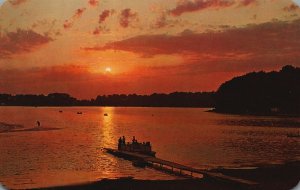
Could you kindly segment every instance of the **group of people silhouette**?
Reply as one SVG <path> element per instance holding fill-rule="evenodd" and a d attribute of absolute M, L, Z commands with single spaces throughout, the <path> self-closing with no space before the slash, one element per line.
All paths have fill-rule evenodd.
<path fill-rule="evenodd" d="M 132 141 L 131 145 L 132 143 L 132 145 L 136 145 L 141 144 L 141 145 L 150 146 L 150 142 L 147 142 L 139 143 L 135 137 L 136 136 L 133 136 Z M 126 141 L 125 136 L 123 136 L 119 138 L 118 142 L 119 146 L 124 145 L 130 145 L 130 143 L 128 141 L 126 144 Z"/>
<path fill-rule="evenodd" d="M 121 144 L 124 144 L 125 146 L 126 142 L 125 136 L 121 136 L 123 137 L 120 137 L 118 141 L 120 145 Z M 138 142 L 135 137 L 136 136 L 133 136 L 132 143 L 133 144 L 137 144 Z"/>

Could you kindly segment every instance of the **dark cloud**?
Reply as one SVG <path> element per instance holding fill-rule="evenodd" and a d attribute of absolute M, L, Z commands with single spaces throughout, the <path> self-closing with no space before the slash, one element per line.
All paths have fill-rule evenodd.
<path fill-rule="evenodd" d="M 258 25 L 249 25 L 243 28 L 231 28 L 222 32 L 206 33 L 194 33 L 190 32 L 183 35 L 172 36 L 170 35 L 149 35 L 139 36 L 124 40 L 108 44 L 103 47 L 86 48 L 89 50 L 99 50 L 114 49 L 133 52 L 146 56 L 151 56 L 159 54 L 172 54 L 195 53 L 207 53 L 211 54 L 234 53 L 251 53 L 255 54 L 259 53 L 263 54 L 270 53 L 278 53 L 282 54 L 288 52 L 300 52 L 300 39 L 298 36 L 300 32 L 300 19 L 292 22 L 284 22 L 279 21 L 266 23 Z"/>
<path fill-rule="evenodd" d="M 178 2 L 177 6 L 169 11 L 171 15 L 175 16 L 179 16 L 183 14 L 188 12 L 192 12 L 204 10 L 210 8 L 217 8 L 215 9 L 222 8 L 226 8 L 234 5 L 241 6 L 248 6 L 252 4 L 256 4 L 257 2 L 257 0 L 243 0 L 239 1 L 231 0 L 196 0 L 190 1 L 192 0 L 183 0 Z"/>
<path fill-rule="evenodd" d="M 11 32 L 4 34 L 0 35 L 0 58 L 10 58 L 14 55 L 33 51 L 37 48 L 52 41 L 51 37 L 44 36 L 35 32 L 31 30 L 23 30 L 19 29 L 15 32 Z"/>
<path fill-rule="evenodd" d="M 109 10 L 104 10 L 99 16 L 99 23 L 101 23 L 105 22 L 106 19 L 112 14 L 113 14 L 113 11 Z"/>
<path fill-rule="evenodd" d="M 88 3 L 92 6 L 98 6 L 99 4 L 99 0 L 88 0 Z"/>
<path fill-rule="evenodd" d="M 298 6 L 293 3 L 291 4 L 290 5 L 283 8 L 284 11 L 289 12 L 293 12 L 297 10 L 299 10 L 299 6 Z"/>
<path fill-rule="evenodd" d="M 132 10 L 128 8 L 123 10 L 122 9 L 120 18 L 119 22 L 120 24 L 123 28 L 127 28 L 129 26 L 132 21 L 136 21 L 138 16 L 136 12 L 132 12 Z"/>
<path fill-rule="evenodd" d="M 115 13 L 115 10 L 111 9 L 113 10 L 106 10 L 102 11 L 100 15 L 99 14 L 99 18 L 98 22 L 99 26 L 96 27 L 92 33 L 95 35 L 98 35 L 102 33 L 102 32 L 106 32 L 109 30 L 107 29 L 106 28 L 106 27 L 102 25 L 109 17 Z"/>
<path fill-rule="evenodd" d="M 11 5 L 16 6 L 26 2 L 28 0 L 10 0 L 8 1 Z"/>
<path fill-rule="evenodd" d="M 232 28 L 226 29 L 222 32 L 200 33 L 195 33 L 191 31 L 185 31 L 178 35 L 149 35 L 139 36 L 128 39 L 107 44 L 102 47 L 93 47 L 84 49 L 87 51 L 103 51 L 111 49 L 136 53 L 142 57 L 147 58 L 159 55 L 176 55 L 182 57 L 184 63 L 180 71 L 192 75 L 201 72 L 216 72 L 216 70 L 220 72 L 246 71 L 248 72 L 254 69 L 263 69 L 270 68 L 275 69 L 287 64 L 300 65 L 300 40 L 298 36 L 300 32 L 300 20 L 296 20 L 292 22 L 284 22 L 279 21 L 266 23 L 258 25 L 249 25 L 243 28 Z"/>
<path fill-rule="evenodd" d="M 253 4 L 257 4 L 258 3 L 257 0 L 241 0 L 240 3 L 240 5 L 245 6 L 247 6 Z"/>
<path fill-rule="evenodd" d="M 182 0 L 184 1 L 180 1 L 174 9 L 170 10 L 170 13 L 174 16 L 179 16 L 184 13 L 189 12 L 193 12 L 203 10 L 209 8 L 214 8 L 227 7 L 231 6 L 236 3 L 235 2 L 234 0 L 196 0 L 192 1 L 188 0 Z"/>
<path fill-rule="evenodd" d="M 81 17 L 84 12 L 86 9 L 87 8 L 81 8 L 77 9 L 74 15 L 74 17 Z"/>
<path fill-rule="evenodd" d="M 94 35 L 99 35 L 101 33 L 101 29 L 99 28 L 95 28 L 93 32 Z"/>
<path fill-rule="evenodd" d="M 162 13 L 157 19 L 154 25 L 154 28 L 161 28 L 166 27 L 169 23 L 167 19 L 167 15 L 164 13 Z"/>
<path fill-rule="evenodd" d="M 64 24 L 63 25 L 64 28 L 67 29 L 71 28 L 73 26 L 74 22 L 69 20 L 65 20 Z"/>
<path fill-rule="evenodd" d="M 76 21 L 77 20 L 82 17 L 83 14 L 86 10 L 86 8 L 80 8 L 76 9 L 76 10 L 74 14 L 71 18 L 64 21 L 63 27 L 66 29 L 68 29 L 72 27 Z"/>

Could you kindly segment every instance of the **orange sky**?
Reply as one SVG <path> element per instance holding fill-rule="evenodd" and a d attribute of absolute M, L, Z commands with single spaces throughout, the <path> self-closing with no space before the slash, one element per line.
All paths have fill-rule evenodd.
<path fill-rule="evenodd" d="M 300 66 L 300 15 L 300 8 L 290 0 L 149 0 L 145 1 L 131 0 L 8 0 L 0 8 L 0 93 L 8 93 L 17 94 L 21 93 L 46 94 L 53 92 L 65 92 L 79 98 L 93 98 L 100 94 L 125 93 L 135 93 L 144 94 L 179 91 L 206 91 L 217 90 L 220 84 L 234 76 L 241 75 L 247 72 L 263 70 L 278 70 L 284 65 L 290 64 L 296 66 Z"/>

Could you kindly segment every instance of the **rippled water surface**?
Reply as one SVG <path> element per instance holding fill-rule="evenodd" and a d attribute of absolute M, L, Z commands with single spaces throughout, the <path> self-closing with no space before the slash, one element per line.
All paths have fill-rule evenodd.
<path fill-rule="evenodd" d="M 128 176 L 132 176 L 139 179 L 172 179 L 176 177 L 149 169 L 141 169 L 133 167 L 130 162 L 109 155 L 101 151 L 101 147 L 115 147 L 119 136 L 125 135 L 128 140 L 133 136 L 142 141 L 151 141 L 153 148 L 157 153 L 157 157 L 177 162 L 197 168 L 238 167 L 254 166 L 267 163 L 277 163 L 294 160 L 300 160 L 300 138 L 288 138 L 287 133 L 297 133 L 300 129 L 300 118 L 284 118 L 228 115 L 206 112 L 206 109 L 170 108 L 99 108 L 95 107 L 49 108 L 13 107 L 0 107 L 0 182 L 11 188 L 27 188 L 85 182 L 105 178 L 114 178 Z M 46 130 L 34 131 L 28 129 L 35 127 L 37 119 L 41 122 L 41 127 Z M 13 130 L 22 130 L 17 133 Z M 80 111 L 84 114 L 76 114 Z M 104 116 L 105 112 L 109 116 Z"/>

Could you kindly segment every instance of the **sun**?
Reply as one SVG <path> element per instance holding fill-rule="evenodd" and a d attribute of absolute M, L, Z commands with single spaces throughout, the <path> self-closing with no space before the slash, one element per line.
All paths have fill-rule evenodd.
<path fill-rule="evenodd" d="M 106 67 L 105 70 L 105 72 L 109 73 L 113 72 L 112 71 L 111 67 Z"/>

